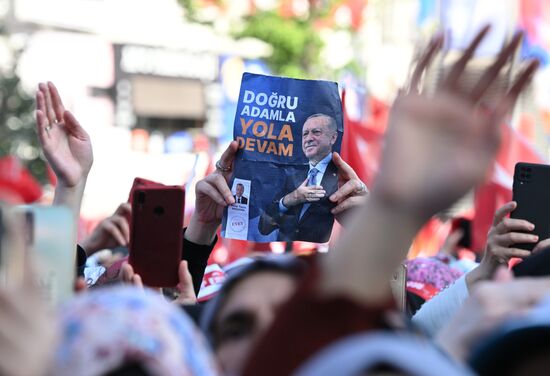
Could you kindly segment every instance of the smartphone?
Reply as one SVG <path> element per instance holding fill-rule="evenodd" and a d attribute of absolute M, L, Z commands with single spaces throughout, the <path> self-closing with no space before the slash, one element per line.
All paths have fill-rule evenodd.
<path fill-rule="evenodd" d="M 6 204 L 0 203 L 0 287 L 13 287 L 21 285 L 23 281 L 25 269 L 25 256 L 24 225 L 23 216 L 12 207 Z"/>
<path fill-rule="evenodd" d="M 178 283 L 178 269 L 182 256 L 182 246 L 185 192 L 182 186 L 164 186 L 162 187 L 144 187 L 135 189 L 132 196 L 132 214 L 129 251 L 129 263 L 141 277 L 144 284 L 151 287 L 175 287 Z"/>
<path fill-rule="evenodd" d="M 531 233 L 538 236 L 540 241 L 550 237 L 550 165 L 526 163 L 520 162 L 515 165 L 513 188 L 513 200 L 517 202 L 517 207 L 511 214 L 511 218 L 524 219 L 534 224 L 535 228 Z M 522 244 L 515 244 L 515 247 L 527 250 L 532 250 L 535 244 Z"/>
<path fill-rule="evenodd" d="M 70 209 L 65 207 L 55 206 L 28 205 L 18 207 L 24 218 L 24 233 L 27 255 L 33 267 L 32 271 L 36 283 L 44 300 L 53 306 L 55 306 L 73 296 L 75 275 L 76 257 L 76 231 L 74 217 Z"/>
<path fill-rule="evenodd" d="M 132 203 L 133 196 L 133 192 L 138 189 L 140 188 L 155 187 L 165 187 L 165 185 L 161 183 L 156 182 L 142 178 L 138 177 L 135 177 L 130 191 L 129 196 L 128 203 Z"/>

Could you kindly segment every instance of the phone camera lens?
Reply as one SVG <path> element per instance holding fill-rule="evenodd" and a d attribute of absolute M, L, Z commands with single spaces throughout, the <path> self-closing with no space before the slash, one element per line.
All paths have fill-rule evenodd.
<path fill-rule="evenodd" d="M 138 195 L 137 200 L 138 204 L 143 205 L 145 202 L 145 192 L 141 191 L 137 193 L 139 194 Z"/>

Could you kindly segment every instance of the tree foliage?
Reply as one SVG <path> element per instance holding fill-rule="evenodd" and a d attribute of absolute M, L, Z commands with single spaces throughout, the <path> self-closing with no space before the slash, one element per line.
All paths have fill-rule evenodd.
<path fill-rule="evenodd" d="M 9 155 L 14 155 L 19 158 L 35 177 L 42 183 L 47 183 L 47 176 L 46 165 L 41 155 L 38 140 L 35 132 L 34 109 L 34 99 L 24 91 L 21 85 L 20 79 L 17 74 L 16 66 L 5 69 L 0 69 L 0 158 Z"/>
<path fill-rule="evenodd" d="M 276 73 L 284 76 L 304 78 L 311 76 L 313 68 L 318 64 L 319 54 L 323 44 L 321 39 L 313 28 L 312 23 L 308 20 L 303 20 L 295 18 L 284 18 L 275 12 L 259 12 L 244 18 L 244 28 L 235 34 L 236 38 L 247 37 L 254 37 L 267 43 L 273 47 L 273 54 L 265 59 L 268 64 Z"/>

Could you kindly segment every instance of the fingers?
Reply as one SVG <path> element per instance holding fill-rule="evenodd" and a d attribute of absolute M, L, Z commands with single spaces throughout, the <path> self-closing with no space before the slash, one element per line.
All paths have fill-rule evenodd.
<path fill-rule="evenodd" d="M 487 34 L 492 26 L 488 25 L 481 29 L 465 51 L 461 57 L 454 65 L 451 71 L 447 77 L 444 82 L 444 86 L 451 88 L 453 88 L 457 86 L 461 75 L 463 72 L 467 64 L 474 54 L 476 49 Z"/>
<path fill-rule="evenodd" d="M 122 231 L 115 223 L 116 222 L 112 219 L 114 218 L 109 218 L 109 219 L 103 222 L 103 227 L 108 234 L 115 240 L 118 246 L 120 246 L 127 245 L 129 241 L 129 234 L 128 236 L 128 240 L 125 239 L 127 239 L 125 235 Z"/>
<path fill-rule="evenodd" d="M 69 133 L 75 137 L 81 140 L 87 140 L 89 137 L 86 131 L 82 127 L 71 112 L 65 111 L 62 118 Z"/>
<path fill-rule="evenodd" d="M 131 215 L 132 210 L 131 209 L 131 204 L 126 202 L 119 205 L 114 214 L 119 215 L 126 217 Z"/>
<path fill-rule="evenodd" d="M 517 207 L 517 203 L 514 201 L 510 201 L 502 206 L 496 210 L 494 217 L 493 226 L 494 226 L 498 225 L 501 221 Z"/>
<path fill-rule="evenodd" d="M 143 283 L 141 278 L 139 274 L 138 275 L 137 273 L 133 275 L 131 282 L 132 285 L 138 288 L 143 288 Z"/>
<path fill-rule="evenodd" d="M 333 152 L 333 155 L 332 160 L 338 169 L 338 175 L 343 178 L 348 180 L 353 179 L 359 179 L 353 168 L 346 163 L 337 152 Z"/>
<path fill-rule="evenodd" d="M 338 202 L 348 196 L 355 195 L 364 195 L 368 192 L 363 191 L 363 185 L 361 181 L 357 179 L 352 179 L 354 180 L 350 180 L 340 187 L 335 193 L 330 196 L 330 201 L 334 202 Z"/>
<path fill-rule="evenodd" d="M 49 88 L 45 84 L 41 83 L 40 82 L 39 87 L 40 91 L 43 93 L 45 100 L 45 114 L 48 120 L 50 125 L 53 125 L 57 120 L 55 112 L 53 109 L 53 105 Z"/>
<path fill-rule="evenodd" d="M 495 236 L 495 240 L 498 245 L 505 246 L 509 246 L 514 244 L 527 243 L 534 243 L 538 242 L 538 236 L 524 233 L 513 232 L 509 232 L 504 234 Z"/>
<path fill-rule="evenodd" d="M 532 252 L 535 253 L 545 250 L 545 249 L 550 247 L 550 238 L 540 241 L 533 249 Z"/>
<path fill-rule="evenodd" d="M 123 263 L 121 268 L 122 274 L 122 279 L 123 283 L 130 284 L 134 286 L 139 288 L 143 288 L 143 283 L 141 278 L 139 274 L 135 273 L 132 266 L 128 263 L 127 262 Z"/>
<path fill-rule="evenodd" d="M 504 218 L 494 229 L 495 234 L 504 234 L 510 232 L 517 231 L 521 231 L 528 232 L 534 230 L 535 226 L 531 223 L 525 220 L 520 219 L 508 218 Z"/>
<path fill-rule="evenodd" d="M 502 262 L 507 263 L 510 259 L 515 257 L 518 258 L 522 258 L 522 259 L 531 255 L 531 252 L 529 251 L 517 248 L 495 247 L 492 251 L 495 257 Z"/>
<path fill-rule="evenodd" d="M 197 195 L 203 194 L 203 195 L 207 196 L 217 204 L 221 206 L 225 206 L 228 204 L 220 193 L 219 193 L 217 188 L 205 179 L 198 182 L 196 186 L 196 191 Z M 234 201 L 232 196 L 231 199 Z"/>
<path fill-rule="evenodd" d="M 332 215 L 337 215 L 342 213 L 352 208 L 360 206 L 364 204 L 365 202 L 365 196 L 353 196 L 355 197 L 350 197 L 344 200 L 331 210 Z"/>
<path fill-rule="evenodd" d="M 133 267 L 128 263 L 124 262 L 121 267 L 121 271 L 122 281 L 125 283 L 131 283 L 134 275 Z"/>
<path fill-rule="evenodd" d="M 180 291 L 181 292 L 183 288 L 186 288 L 191 287 L 192 290 L 193 288 L 193 282 L 192 277 L 188 269 L 188 266 L 187 261 L 181 261 L 178 271 L 179 281 L 179 283 L 178 287 Z"/>
<path fill-rule="evenodd" d="M 46 144 L 48 135 L 46 130 L 47 124 L 46 116 L 45 116 L 44 112 L 40 110 L 36 110 L 36 124 L 37 134 L 40 142 L 43 148 Z"/>
<path fill-rule="evenodd" d="M 428 45 L 425 52 L 418 62 L 412 75 L 409 87 L 411 92 L 419 92 L 419 84 L 421 79 L 424 72 L 429 66 L 435 57 L 437 53 L 441 48 L 443 44 L 444 39 L 442 34 L 436 34 L 432 39 Z"/>
<path fill-rule="evenodd" d="M 236 141 L 232 141 L 221 155 L 220 160 L 221 165 L 225 167 L 232 167 L 235 156 L 238 149 L 238 142 Z"/>
<path fill-rule="evenodd" d="M 116 238 L 119 243 L 119 245 L 124 246 L 128 245 L 130 240 L 130 230 L 129 225 L 126 219 L 126 217 L 118 216 L 114 216 L 110 218 L 112 222 L 118 231 L 118 237 Z M 120 240 L 123 240 L 121 244 Z"/>
<path fill-rule="evenodd" d="M 235 201 L 232 193 L 228 186 L 227 182 L 224 177 L 218 174 L 214 174 L 216 175 L 212 175 L 211 181 L 213 186 L 215 186 L 218 191 L 224 199 L 227 204 L 231 204 L 235 203 Z"/>
<path fill-rule="evenodd" d="M 308 178 L 306 178 L 300 185 L 299 187 L 306 187 L 308 182 Z"/>
<path fill-rule="evenodd" d="M 506 63 L 514 54 L 520 43 L 523 36 L 523 32 L 517 32 L 507 46 L 502 49 L 493 65 L 484 73 L 472 91 L 470 97 L 473 102 L 478 102 L 491 85 L 500 72 L 502 68 Z"/>
<path fill-rule="evenodd" d="M 65 111 L 65 109 L 60 96 L 57 89 L 53 83 L 52 82 L 48 82 L 47 84 L 51 97 L 53 109 L 54 112 L 57 120 L 60 121 L 63 119 L 63 115 Z"/>
<path fill-rule="evenodd" d="M 539 65 L 539 60 L 533 60 L 528 63 L 526 68 L 517 76 L 514 82 L 508 92 L 507 97 L 510 102 L 514 104 L 518 97 L 525 88 L 530 82 Z"/>

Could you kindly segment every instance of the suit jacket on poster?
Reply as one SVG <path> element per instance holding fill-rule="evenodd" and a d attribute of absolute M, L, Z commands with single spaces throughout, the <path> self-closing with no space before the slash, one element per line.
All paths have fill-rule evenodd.
<path fill-rule="evenodd" d="M 328 242 L 334 221 L 334 216 L 330 211 L 335 205 L 327 199 L 338 189 L 337 168 L 331 160 L 322 178 L 321 185 L 326 192 L 325 197 L 316 202 L 312 202 L 301 218 L 299 217 L 303 207 L 303 204 L 288 208 L 287 212 L 281 213 L 279 209 L 279 203 L 280 199 L 297 188 L 306 178 L 310 169 L 306 167 L 300 173 L 287 177 L 283 191 L 279 193 L 271 203 L 261 215 L 259 226 L 260 233 L 264 235 L 269 234 L 276 229 L 279 229 L 277 241 L 289 241 L 298 240 L 321 243 Z"/>
<path fill-rule="evenodd" d="M 241 204 L 248 204 L 248 198 L 244 196 L 241 196 Z M 236 195 L 232 196 L 234 197 L 236 204 L 237 202 L 237 197 Z"/>

